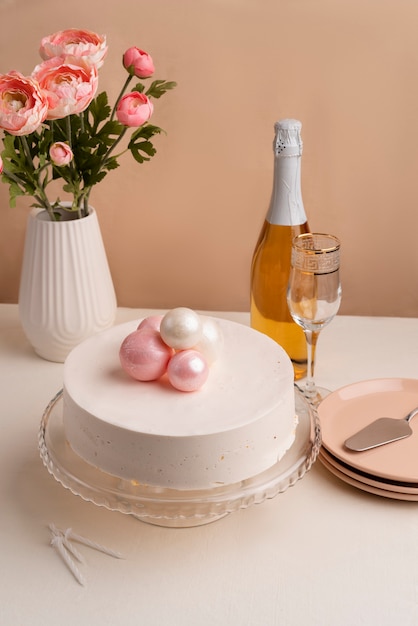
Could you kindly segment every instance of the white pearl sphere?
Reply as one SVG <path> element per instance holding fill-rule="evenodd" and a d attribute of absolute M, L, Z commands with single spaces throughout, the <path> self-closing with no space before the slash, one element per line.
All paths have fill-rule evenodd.
<path fill-rule="evenodd" d="M 177 350 L 184 350 L 194 347 L 200 340 L 202 336 L 202 322 L 200 317 L 194 310 L 184 307 L 178 307 L 166 313 L 161 322 L 160 331 L 163 341 L 169 346 Z"/>
<path fill-rule="evenodd" d="M 194 347 L 194 349 L 200 352 L 205 358 L 208 363 L 211 364 L 219 358 L 223 349 L 224 341 L 222 331 L 219 324 L 215 320 L 205 316 L 201 316 L 202 326 L 202 336 L 199 342 Z"/>

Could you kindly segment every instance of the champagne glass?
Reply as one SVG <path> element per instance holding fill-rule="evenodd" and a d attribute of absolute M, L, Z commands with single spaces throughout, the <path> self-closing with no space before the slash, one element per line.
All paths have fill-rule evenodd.
<path fill-rule="evenodd" d="M 334 317 L 338 311 L 341 299 L 341 288 L 339 272 L 340 262 L 340 242 L 335 236 L 321 233 L 306 233 L 297 236 L 292 242 L 291 265 L 287 295 L 288 306 L 292 317 L 296 323 L 302 327 L 307 343 L 307 373 L 306 384 L 303 392 L 306 398 L 313 404 L 317 406 L 330 391 L 315 386 L 314 371 L 317 340 L 320 332 Z"/>

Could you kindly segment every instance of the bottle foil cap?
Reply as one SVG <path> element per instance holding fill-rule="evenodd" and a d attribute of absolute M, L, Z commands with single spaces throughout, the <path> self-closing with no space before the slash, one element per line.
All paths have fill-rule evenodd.
<path fill-rule="evenodd" d="M 301 156 L 303 148 L 303 143 L 301 137 L 301 131 L 302 125 L 300 121 L 293 119 L 282 119 L 284 120 L 277 121 L 274 126 L 275 130 L 275 138 L 273 143 L 273 147 L 275 156 L 284 157 L 288 157 Z"/>

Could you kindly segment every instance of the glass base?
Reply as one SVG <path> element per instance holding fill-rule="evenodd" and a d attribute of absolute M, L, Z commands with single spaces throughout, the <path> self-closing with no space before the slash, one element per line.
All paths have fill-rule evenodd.
<path fill-rule="evenodd" d="M 313 395 L 312 392 L 307 390 L 305 385 L 295 383 L 295 387 L 299 390 L 310 404 L 317 408 L 324 398 L 328 396 L 332 392 L 324 387 L 315 386 Z"/>

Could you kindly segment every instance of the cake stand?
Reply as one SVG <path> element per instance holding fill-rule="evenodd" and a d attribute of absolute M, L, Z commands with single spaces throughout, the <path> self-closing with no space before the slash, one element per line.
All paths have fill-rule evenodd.
<path fill-rule="evenodd" d="M 148 486 L 107 474 L 84 461 L 72 450 L 65 437 L 63 423 L 63 408 L 62 390 L 50 401 L 43 414 L 38 437 L 40 454 L 45 466 L 55 479 L 74 494 L 99 506 L 131 515 L 144 522 L 167 527 L 189 527 L 202 525 L 219 519 L 233 512 L 270 499 L 285 491 L 303 477 L 317 458 L 321 444 L 321 430 L 316 410 L 295 387 L 296 412 L 299 422 L 294 443 L 282 459 L 269 469 L 249 479 L 232 484 L 203 490 L 178 490 Z"/>

